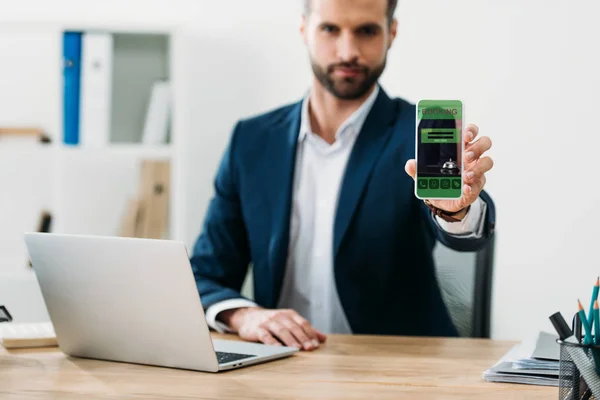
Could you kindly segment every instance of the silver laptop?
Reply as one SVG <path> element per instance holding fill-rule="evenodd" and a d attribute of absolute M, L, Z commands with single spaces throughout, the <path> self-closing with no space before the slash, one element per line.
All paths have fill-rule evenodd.
<path fill-rule="evenodd" d="M 25 241 L 60 348 L 65 354 L 80 357 L 213 372 L 232 369 L 292 355 L 299 349 L 283 346 L 275 346 L 240 341 L 212 339 L 210 335 L 186 249 L 183 243 L 164 240 L 44 233 L 25 233 Z"/>

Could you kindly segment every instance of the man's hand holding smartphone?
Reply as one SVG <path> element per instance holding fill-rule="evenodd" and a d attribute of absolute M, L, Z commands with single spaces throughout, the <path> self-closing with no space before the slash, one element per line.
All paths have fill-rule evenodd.
<path fill-rule="evenodd" d="M 473 203 L 479 196 L 485 185 L 486 181 L 486 173 L 491 170 L 494 164 L 491 157 L 483 155 L 491 148 L 492 144 L 491 139 L 486 136 L 479 137 L 479 128 L 475 125 L 469 124 L 461 136 L 464 143 L 464 162 L 462 174 L 463 176 L 462 194 L 460 198 L 454 199 L 432 199 L 429 203 L 438 208 L 450 212 L 455 212 L 463 210 L 463 213 L 455 216 L 459 219 L 463 218 L 469 205 Z M 414 179 L 416 178 L 417 164 L 415 158 L 407 161 L 405 168 L 406 173 Z"/>

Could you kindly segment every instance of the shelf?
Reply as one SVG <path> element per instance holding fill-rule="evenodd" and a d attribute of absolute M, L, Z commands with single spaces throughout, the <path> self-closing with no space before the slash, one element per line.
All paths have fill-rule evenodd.
<path fill-rule="evenodd" d="M 4 159 L 7 157 L 14 157 L 34 155 L 41 154 L 47 154 L 51 152 L 58 147 L 54 144 L 45 144 L 37 142 L 4 141 L 0 140 L 0 159 Z"/>
<path fill-rule="evenodd" d="M 129 22 L 125 23 L 120 23 L 116 21 L 109 23 L 105 23 L 87 22 L 83 24 L 71 23 L 61 24 L 57 25 L 57 24 L 52 25 L 53 28 L 58 28 L 64 31 L 109 31 L 118 34 L 126 34 L 131 35 L 135 34 L 140 35 L 152 35 L 156 34 L 167 35 L 173 35 L 178 29 L 177 25 L 161 23 L 133 23 Z"/>
<path fill-rule="evenodd" d="M 171 159 L 173 152 L 172 146 L 167 144 L 163 145 L 145 145 L 130 143 L 124 143 L 112 144 L 105 147 L 87 147 L 49 144 L 18 144 L 0 143 L 0 161 L 5 161 L 25 158 L 30 157 L 37 157 L 55 154 L 60 154 L 68 156 L 75 156 L 108 158 L 113 157 L 130 157 L 138 159 Z"/>
<path fill-rule="evenodd" d="M 111 144 L 105 147 L 90 148 L 75 146 L 61 146 L 60 150 L 64 154 L 68 156 L 98 157 L 102 158 L 119 157 L 129 157 L 139 159 L 170 159 L 172 156 L 172 146 L 167 144 L 163 145 L 146 145 L 131 143 L 132 144 L 121 143 L 117 144 Z"/>

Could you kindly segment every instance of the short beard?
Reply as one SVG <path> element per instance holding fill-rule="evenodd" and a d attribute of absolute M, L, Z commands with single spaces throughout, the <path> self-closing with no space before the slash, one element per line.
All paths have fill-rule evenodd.
<path fill-rule="evenodd" d="M 312 58 L 310 60 L 313 72 L 317 79 L 325 88 L 329 92 L 338 99 L 347 100 L 355 100 L 363 97 L 374 85 L 378 81 L 386 66 L 386 59 L 379 65 L 372 69 L 362 66 L 355 62 L 345 62 L 329 65 L 326 69 L 319 65 Z M 358 68 L 364 76 L 363 80 L 358 83 L 354 82 L 360 79 L 360 75 L 356 77 L 347 77 L 337 81 L 346 83 L 345 87 L 336 86 L 336 80 L 331 77 L 336 67 Z"/>

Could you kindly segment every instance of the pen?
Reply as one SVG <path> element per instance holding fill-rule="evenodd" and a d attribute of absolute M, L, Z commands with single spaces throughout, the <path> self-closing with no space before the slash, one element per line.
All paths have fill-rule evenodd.
<path fill-rule="evenodd" d="M 594 303 L 594 341 L 595 345 L 596 345 L 600 344 L 600 314 L 599 305 L 597 300 L 595 300 Z"/>
<path fill-rule="evenodd" d="M 592 330 L 587 321 L 585 315 L 581 316 L 585 331 L 584 344 L 591 344 L 589 345 L 597 344 L 598 339 L 592 335 Z M 596 373 L 600 374 L 600 359 L 595 348 L 591 348 L 590 351 L 594 361 Z M 594 314 L 592 317 L 595 322 L 594 327 L 595 331 L 595 335 L 598 336 L 598 327 L 600 324 L 600 320 Z M 596 299 L 594 302 L 593 314 L 598 313 L 598 303 Z M 580 313 L 584 313 L 581 303 L 579 301 Z"/>
<path fill-rule="evenodd" d="M 597 300 L 600 288 L 600 277 L 598 277 L 595 284 L 593 288 L 593 291 L 590 303 L 588 318 L 588 323 L 590 327 L 593 326 L 593 318 L 594 320 L 595 316 L 593 313 L 594 302 Z"/>
<path fill-rule="evenodd" d="M 555 312 L 557 313 L 552 314 L 549 318 L 557 333 L 560 339 L 560 340 L 564 341 L 569 337 L 573 335 L 571 330 L 560 312 Z"/>
<path fill-rule="evenodd" d="M 573 319 L 572 324 L 573 322 L 572 330 L 574 335 L 579 342 L 583 341 L 582 340 L 582 325 L 579 313 L 575 313 Z"/>
<path fill-rule="evenodd" d="M 581 303 L 579 299 L 578 300 L 578 312 L 580 316 L 584 330 L 585 334 L 583 344 L 592 344 L 592 336 L 591 327 L 588 322 L 588 320 L 586 317 L 585 312 Z"/>

